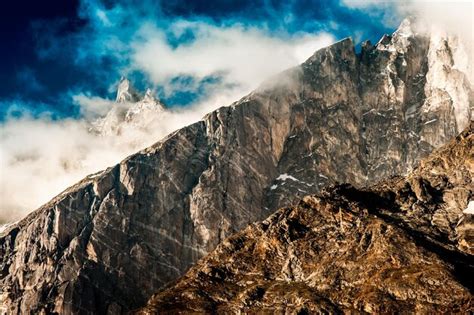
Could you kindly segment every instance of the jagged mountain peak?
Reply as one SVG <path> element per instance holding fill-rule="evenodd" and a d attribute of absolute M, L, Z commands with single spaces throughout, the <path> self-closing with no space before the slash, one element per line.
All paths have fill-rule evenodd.
<path fill-rule="evenodd" d="M 147 104 L 151 104 L 155 106 L 159 107 L 163 109 L 164 107 L 163 103 L 156 97 L 156 95 L 152 89 L 148 88 L 147 88 L 143 97 L 141 100 L 141 102 Z"/>
<path fill-rule="evenodd" d="M 147 99 L 154 99 L 153 91 L 149 88 L 147 88 L 145 92 L 144 99 L 146 98 Z"/>
<path fill-rule="evenodd" d="M 164 105 L 155 95 L 153 89 L 147 88 L 144 94 L 141 93 L 134 87 L 129 79 L 122 77 L 117 88 L 116 106 L 113 106 L 107 114 L 103 117 L 99 118 L 92 122 L 92 130 L 102 135 L 117 135 L 130 129 L 137 128 L 143 129 L 152 128 L 152 124 L 158 120 L 165 109 Z"/>
<path fill-rule="evenodd" d="M 407 37 L 413 36 L 417 33 L 416 31 L 416 27 L 417 19 L 414 17 L 408 17 L 403 20 L 402 21 L 399 26 L 393 34 L 393 35 Z"/>
<path fill-rule="evenodd" d="M 156 96 L 156 95 L 152 89 L 148 88 L 145 91 L 145 93 L 142 93 L 136 89 L 133 85 L 130 80 L 125 77 L 121 77 L 117 89 L 116 103 L 136 103 L 140 102 L 148 104 L 153 104 L 157 106 L 164 107 L 160 100 Z"/>
<path fill-rule="evenodd" d="M 317 61 L 327 57 L 330 58 L 334 57 L 335 53 L 347 52 L 351 53 L 355 51 L 354 43 L 351 37 L 346 37 L 326 47 L 324 47 L 318 50 L 302 64 L 310 65 Z"/>
<path fill-rule="evenodd" d="M 129 102 L 138 102 L 142 97 L 141 95 L 135 88 L 131 83 L 130 80 L 125 77 L 122 77 L 119 82 L 117 89 L 117 91 L 116 102 L 120 103 Z"/>
<path fill-rule="evenodd" d="M 384 34 L 375 46 L 381 49 L 388 49 L 386 45 L 398 45 L 407 46 L 409 43 L 407 39 L 410 37 L 425 36 L 417 31 L 418 25 L 417 27 L 418 20 L 414 17 L 407 17 L 401 22 L 399 26 L 391 35 L 387 34 Z M 308 60 L 309 61 L 315 58 L 315 56 L 333 51 L 343 50 L 352 51 L 356 48 L 353 39 L 350 37 L 346 37 L 326 47 L 320 49 L 313 54 Z M 362 45 L 367 47 L 372 46 L 371 41 L 365 41 Z"/>
<path fill-rule="evenodd" d="M 391 35 L 385 34 L 382 37 L 375 46 L 378 50 L 387 51 L 394 53 L 399 53 L 403 54 L 407 52 L 410 46 L 416 43 L 417 45 L 426 40 L 426 34 L 421 33 L 417 31 L 417 20 L 414 18 L 407 18 L 402 21 L 400 25 Z"/>

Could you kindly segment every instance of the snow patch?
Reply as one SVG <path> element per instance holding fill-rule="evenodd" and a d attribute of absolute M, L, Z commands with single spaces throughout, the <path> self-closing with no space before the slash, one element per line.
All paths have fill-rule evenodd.
<path fill-rule="evenodd" d="M 424 123 L 424 125 L 426 125 L 437 121 L 436 117 L 435 119 L 430 120 Z"/>
<path fill-rule="evenodd" d="M 474 201 L 470 200 L 465 210 L 463 210 L 463 213 L 468 214 L 474 215 Z"/>
<path fill-rule="evenodd" d="M 4 232 L 5 230 L 18 222 L 19 221 L 15 221 L 15 222 L 8 223 L 6 224 L 0 225 L 0 234 Z"/>
<path fill-rule="evenodd" d="M 374 113 L 379 116 L 386 117 L 385 115 L 374 109 L 372 109 L 362 114 L 362 116 L 365 116 L 369 114 Z"/>
<path fill-rule="evenodd" d="M 299 182 L 299 180 L 292 176 L 287 174 L 288 173 L 283 173 L 285 174 L 281 174 L 277 177 L 277 181 L 278 180 L 286 181 L 287 179 L 291 179 L 291 180 Z"/>
<path fill-rule="evenodd" d="M 90 179 L 96 178 L 100 176 L 105 173 L 105 171 L 102 171 L 98 172 L 94 174 L 93 174 L 86 176 Z"/>
<path fill-rule="evenodd" d="M 362 116 L 364 116 L 376 110 L 374 109 L 370 109 L 370 110 L 362 114 Z"/>

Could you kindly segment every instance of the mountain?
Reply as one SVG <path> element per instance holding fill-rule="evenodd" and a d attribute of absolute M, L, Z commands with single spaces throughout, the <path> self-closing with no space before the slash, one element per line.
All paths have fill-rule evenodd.
<path fill-rule="evenodd" d="M 281 209 L 262 222 L 254 224 L 225 240 L 210 254 L 171 287 L 155 295 L 140 314 L 241 313 L 295 313 L 299 314 L 322 313 L 457 313 L 466 314 L 474 312 L 473 297 L 474 282 L 471 276 L 474 271 L 474 215 L 462 212 L 474 198 L 474 122 L 471 126 L 449 144 L 435 152 L 406 177 L 397 177 L 366 189 L 358 189 L 348 185 L 339 185 L 325 190 L 318 195 L 308 196 L 294 206 Z"/>
<path fill-rule="evenodd" d="M 127 78 L 123 77 L 122 77 L 117 88 L 116 102 L 119 103 L 134 103 L 138 102 L 142 99 L 142 95 L 138 91 L 131 83 Z"/>
<path fill-rule="evenodd" d="M 146 129 L 152 127 L 152 123 L 159 118 L 160 114 L 165 110 L 164 104 L 154 96 L 151 90 L 147 89 L 144 95 L 137 91 L 128 79 L 122 78 L 118 86 L 116 100 L 116 105 L 103 117 L 99 118 L 92 122 L 91 131 L 104 136 L 111 135 L 117 135 L 128 132 L 133 132 L 137 129 Z"/>
<path fill-rule="evenodd" d="M 85 178 L 19 222 L 5 229 L 0 236 L 0 294 L 3 307 L 9 312 L 120 313 L 144 305 L 151 295 L 168 283 L 175 280 L 228 236 L 307 195 L 316 193 L 328 185 L 341 181 L 360 187 L 411 169 L 419 159 L 455 136 L 468 125 L 472 115 L 473 98 L 462 47 L 454 38 L 417 33 L 409 19 L 391 36 L 385 36 L 375 45 L 365 42 L 360 53 L 356 53 L 353 41 L 348 38 L 318 51 L 305 62 L 270 79 L 253 92 L 227 107 L 223 107 L 205 116 L 203 120 L 176 131 L 154 145 L 127 158 L 116 166 Z"/>

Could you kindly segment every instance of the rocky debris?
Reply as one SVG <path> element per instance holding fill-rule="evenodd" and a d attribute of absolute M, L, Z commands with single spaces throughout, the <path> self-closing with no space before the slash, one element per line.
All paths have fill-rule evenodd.
<path fill-rule="evenodd" d="M 254 224 L 225 240 L 211 253 L 174 284 L 153 296 L 147 306 L 136 313 L 142 314 L 241 313 L 376 313 L 468 313 L 474 311 L 472 291 L 474 287 L 472 276 L 474 269 L 472 215 L 463 213 L 463 209 L 474 199 L 474 124 L 452 142 L 421 162 L 419 167 L 406 177 L 398 177 L 366 189 L 357 189 L 349 185 L 339 185 L 325 190 L 318 195 L 305 197 L 297 205 L 281 209 L 262 222 Z M 472 223 L 470 229 L 461 228 L 468 220 Z"/>
<path fill-rule="evenodd" d="M 361 54 L 356 54 L 352 40 L 346 39 L 318 51 L 304 63 L 269 80 L 254 92 L 228 107 L 223 107 L 209 114 L 201 121 L 179 130 L 152 146 L 126 159 L 116 166 L 86 178 L 19 222 L 5 229 L 0 235 L 0 305 L 10 313 L 78 313 L 124 312 L 144 304 L 150 296 L 168 282 L 175 280 L 226 237 L 254 222 L 262 220 L 279 208 L 291 204 L 302 196 L 315 193 L 334 182 L 347 182 L 357 186 L 369 184 L 392 175 L 405 173 L 422 157 L 457 134 L 472 117 L 472 98 L 465 79 L 463 63 L 458 63 L 456 54 L 451 58 L 437 58 L 438 40 L 409 30 L 412 24 L 404 24 L 401 31 L 385 37 L 375 45 L 365 44 Z M 440 214 L 439 226 L 446 234 L 454 219 Z M 439 76 L 428 79 L 429 73 L 445 72 L 457 74 L 444 76 L 444 85 L 435 82 Z M 460 51 L 463 47 L 452 47 L 455 42 L 440 37 L 448 51 Z M 435 91 L 447 101 L 435 106 L 429 92 Z M 124 90 L 124 100 L 137 100 L 129 85 Z M 421 182 L 419 194 L 429 199 L 423 191 Z M 459 225 L 459 232 L 469 225 Z M 455 92 L 449 86 L 459 86 Z"/>

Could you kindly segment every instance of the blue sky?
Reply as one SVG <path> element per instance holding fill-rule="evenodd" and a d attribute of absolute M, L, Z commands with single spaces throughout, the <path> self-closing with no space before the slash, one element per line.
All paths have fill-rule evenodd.
<path fill-rule="evenodd" d="M 25 112 L 35 116 L 46 114 L 54 118 L 75 117 L 80 116 L 80 109 L 73 96 L 82 93 L 108 98 L 114 98 L 114 87 L 121 75 L 127 75 L 140 87 L 150 86 L 156 88 L 156 93 L 170 106 L 187 106 L 206 96 L 210 90 L 221 84 L 234 84 L 229 77 L 223 83 L 221 71 L 197 74 L 180 71 L 178 61 L 175 76 L 169 68 L 165 79 L 153 79 L 142 64 L 139 68 L 131 58 L 137 50 L 137 43 L 143 44 L 156 34 L 172 48 L 184 47 L 207 37 L 203 33 L 211 29 L 215 32 L 220 29 L 230 30 L 238 28 L 243 32 L 258 32 L 259 36 L 284 41 L 320 33 L 330 34 L 336 40 L 350 35 L 357 41 L 368 39 L 375 41 L 385 33 L 390 33 L 399 21 L 397 17 L 387 23 L 383 10 L 363 10 L 336 0 L 264 1 L 200 1 L 151 1 L 47 0 L 28 3 L 17 2 L 3 5 L 8 7 L 2 10 L 2 38 L 0 84 L 0 117 L 3 121 L 10 116 L 18 116 Z M 251 59 L 252 47 L 247 47 Z M 179 23 L 181 30 L 175 31 Z M 158 60 L 156 67 L 161 67 Z"/>

